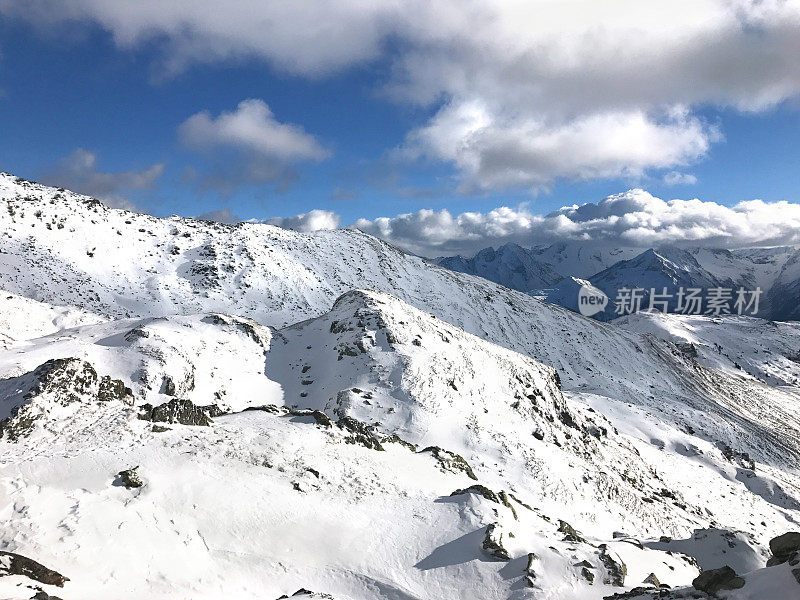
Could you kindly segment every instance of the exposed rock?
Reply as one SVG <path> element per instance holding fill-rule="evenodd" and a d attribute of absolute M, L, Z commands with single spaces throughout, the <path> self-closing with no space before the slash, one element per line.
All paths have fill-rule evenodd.
<path fill-rule="evenodd" d="M 727 565 L 721 568 L 704 571 L 696 578 L 692 582 L 692 586 L 696 589 L 712 594 L 722 590 L 730 590 L 742 588 L 745 584 L 744 578 L 738 577 L 735 571 Z"/>
<path fill-rule="evenodd" d="M 464 489 L 458 489 L 450 494 L 451 497 L 470 493 L 482 496 L 486 499 L 496 503 L 500 503 L 500 500 L 497 494 L 482 484 L 476 484 Z"/>
<path fill-rule="evenodd" d="M 526 582 L 529 587 L 535 586 L 536 574 L 533 568 L 533 563 L 538 558 L 536 554 L 531 552 L 532 553 L 528 553 L 527 564 L 525 570 L 525 578 Z"/>
<path fill-rule="evenodd" d="M 651 587 L 643 587 L 639 586 L 625 592 L 615 593 L 611 595 L 603 597 L 603 600 L 680 600 L 688 598 L 708 598 L 706 594 L 696 591 L 687 596 L 680 592 L 676 594 L 667 589 L 663 588 L 655 590 Z"/>
<path fill-rule="evenodd" d="M 130 388 L 126 387 L 122 381 L 117 379 L 113 379 L 109 376 L 103 376 L 100 380 L 97 396 L 100 401 L 105 402 L 115 400 L 121 401 L 128 405 L 132 405 L 134 400 L 133 394 Z"/>
<path fill-rule="evenodd" d="M 131 405 L 133 399 L 132 392 L 120 380 L 114 380 L 107 376 L 99 378 L 96 371 L 90 363 L 77 358 L 50 359 L 33 370 L 33 380 L 22 397 L 23 403 L 13 407 L 10 416 L 0 422 L 0 435 L 14 441 L 30 433 L 36 421 L 46 412 L 47 403 L 55 403 L 65 407 L 74 403 L 119 400 Z"/>
<path fill-rule="evenodd" d="M 417 445 L 400 438 L 397 434 L 393 434 L 385 437 L 380 441 L 383 443 L 396 443 L 401 445 L 407 448 L 413 452 L 419 451 Z"/>
<path fill-rule="evenodd" d="M 166 374 L 163 379 L 163 393 L 169 396 L 175 396 L 177 391 L 175 383 L 172 377 Z"/>
<path fill-rule="evenodd" d="M 293 409 L 289 413 L 294 416 L 311 416 L 316 422 L 316 423 L 325 427 L 332 427 L 332 420 L 323 412 L 318 410 L 304 409 Z"/>
<path fill-rule="evenodd" d="M 333 600 L 334 597 L 328 594 L 320 593 L 315 593 L 305 588 L 301 588 L 294 592 L 291 596 L 291 598 L 298 597 L 306 597 L 313 598 L 326 599 Z M 280 596 L 277 600 L 287 600 L 290 596 L 283 594 L 285 595 Z"/>
<path fill-rule="evenodd" d="M 76 358 L 50 359 L 38 367 L 33 372 L 38 381 L 24 397 L 29 398 L 48 393 L 52 395 L 53 399 L 64 405 L 82 401 L 86 396 L 94 395 L 95 387 L 98 381 L 97 373 L 90 363 Z"/>
<path fill-rule="evenodd" d="M 63 600 L 59 597 L 55 596 L 49 594 L 43 590 L 39 590 L 32 598 L 31 600 Z"/>
<path fill-rule="evenodd" d="M 249 318 L 239 316 L 235 316 L 220 314 L 213 314 L 203 319 L 204 322 L 211 323 L 217 325 L 224 325 L 233 326 L 243 332 L 266 351 L 269 347 L 271 336 L 268 328 Z"/>
<path fill-rule="evenodd" d="M 140 488 L 145 484 L 138 473 L 138 466 L 130 469 L 124 470 L 117 474 L 119 484 L 124 486 L 127 488 Z"/>
<path fill-rule="evenodd" d="M 46 585 L 53 585 L 59 587 L 63 587 L 64 583 L 70 579 L 55 571 L 48 568 L 34 560 L 24 556 L 10 552 L 0 551 L 0 576 L 17 575 L 24 576 Z"/>
<path fill-rule="evenodd" d="M 516 510 L 513 506 L 509 500 L 508 496 L 505 491 L 501 490 L 498 494 L 498 498 L 503 505 L 510 509 L 515 520 L 519 520 Z"/>
<path fill-rule="evenodd" d="M 508 552 L 502 545 L 502 534 L 498 523 L 492 523 L 487 528 L 485 536 L 481 547 L 489 554 L 494 557 L 503 560 L 510 560 L 510 556 Z"/>
<path fill-rule="evenodd" d="M 212 424 L 211 416 L 218 416 L 223 413 L 216 404 L 201 406 L 194 405 L 191 401 L 182 399 L 174 399 L 155 407 L 149 404 L 144 404 L 141 408 L 142 412 L 139 416 L 140 419 L 155 422 L 201 426 L 208 426 Z"/>
<path fill-rule="evenodd" d="M 585 539 L 579 535 L 577 531 L 568 523 L 562 520 L 559 520 L 559 526 L 557 530 L 558 531 L 565 534 L 563 541 L 580 543 L 578 542 L 585 542 Z"/>
<path fill-rule="evenodd" d="M 652 585 L 655 587 L 659 587 L 662 585 L 661 584 L 658 578 L 654 573 L 650 573 L 644 580 L 643 583 Z"/>
<path fill-rule="evenodd" d="M 383 451 L 384 449 L 377 437 L 369 427 L 354 418 L 346 416 L 338 420 L 336 424 L 340 428 L 349 432 L 351 434 L 343 438 L 345 442 L 351 444 L 359 444 L 374 450 Z"/>
<path fill-rule="evenodd" d="M 620 587 L 624 586 L 625 578 L 627 574 L 627 568 L 624 562 L 617 556 L 615 557 L 610 554 L 606 544 L 602 544 L 598 547 L 600 551 L 599 557 L 606 570 L 607 575 L 604 579 L 604 583 Z"/>
<path fill-rule="evenodd" d="M 789 532 L 770 540 L 769 545 L 773 556 L 767 562 L 767 567 L 789 562 L 796 553 L 800 553 L 800 532 Z"/>
<path fill-rule="evenodd" d="M 429 446 L 422 450 L 421 453 L 430 453 L 439 461 L 442 470 L 453 472 L 464 472 L 467 476 L 476 481 L 478 480 L 470 466 L 464 458 L 457 454 L 444 449 L 438 446 Z"/>

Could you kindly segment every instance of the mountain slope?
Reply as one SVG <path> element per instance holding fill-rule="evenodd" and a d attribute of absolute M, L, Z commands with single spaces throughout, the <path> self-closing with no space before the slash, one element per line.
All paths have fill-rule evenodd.
<path fill-rule="evenodd" d="M 607 248 L 603 245 L 573 244 L 562 243 L 549 246 L 535 246 L 529 250 L 513 245 L 503 246 L 496 251 L 489 247 L 472 258 L 450 257 L 436 259 L 438 264 L 453 270 L 479 276 L 517 290 L 529 292 L 538 297 L 549 297 L 548 301 L 576 311 L 572 279 L 581 278 L 604 290 L 612 301 L 611 306 L 598 318 L 613 319 L 613 302 L 619 289 L 644 289 L 642 305 L 647 308 L 652 287 L 659 293 L 666 287 L 673 296 L 679 288 L 699 287 L 703 289 L 722 287 L 752 291 L 759 287 L 762 291 L 758 315 L 776 320 L 797 320 L 796 308 L 800 303 L 800 272 L 792 266 L 798 264 L 798 249 L 791 247 L 761 248 L 732 250 L 708 248 L 685 248 L 665 247 L 644 250 L 632 248 Z M 668 308 L 674 311 L 676 302 L 673 298 Z M 535 273 L 546 273 L 547 277 L 537 277 Z M 537 280 L 540 284 L 538 288 L 532 286 Z M 535 274 L 526 279 L 528 273 Z"/>
<path fill-rule="evenodd" d="M 613 324 L 626 330 L 644 334 L 650 334 L 675 343 L 686 353 L 692 355 L 705 366 L 724 371 L 736 376 L 746 374 L 765 383 L 775 386 L 797 386 L 800 382 L 800 324 L 792 322 L 784 323 L 732 315 L 717 317 L 686 315 L 665 315 L 661 313 L 640 313 L 616 319 Z"/>
<path fill-rule="evenodd" d="M 472 334 L 533 358 L 558 370 L 565 389 L 598 394 L 664 411 L 662 397 L 674 400 L 684 408 L 669 417 L 679 423 L 696 421 L 698 412 L 704 414 L 702 429 L 708 437 L 750 452 L 766 462 L 780 463 L 797 454 L 798 419 L 774 417 L 795 399 L 793 390 L 776 391 L 757 382 L 720 376 L 712 370 L 702 369 L 667 344 L 635 335 L 575 314 L 479 278 L 455 273 L 404 253 L 361 232 L 342 230 L 304 234 L 252 223 L 235 226 L 176 218 L 160 219 L 107 208 L 95 200 L 3 176 L 1 180 L 7 211 L 0 210 L 0 223 L 7 260 L 0 264 L 0 283 L 11 291 L 79 306 L 106 316 L 136 317 L 230 311 L 266 325 L 281 326 L 325 313 L 340 294 L 361 287 L 392 293 L 400 299 Z M 754 414 L 748 398 L 756 398 L 770 409 Z M 760 418 L 776 424 L 764 432 Z"/>
<path fill-rule="evenodd" d="M 435 259 L 436 264 L 452 270 L 481 277 L 515 290 L 526 292 L 536 291 L 550 288 L 564 278 L 572 276 L 582 278 L 587 278 L 611 266 L 617 262 L 634 256 L 639 252 L 631 248 L 618 248 L 576 243 L 560 243 L 548 245 L 540 245 L 527 249 L 516 244 L 508 243 L 496 249 L 491 247 L 483 249 L 470 259 L 459 256 L 443 257 Z"/>
<path fill-rule="evenodd" d="M 516 244 L 509 243 L 502 246 L 497 249 L 489 248 L 480 251 L 473 257 L 468 259 L 458 256 L 437 258 L 435 262 L 441 266 L 455 271 L 482 277 L 509 288 L 525 292 L 549 287 L 563 278 L 551 265 L 536 259 L 532 252 L 523 248 Z"/>
<path fill-rule="evenodd" d="M 276 596 L 304 587 L 346 598 L 441 598 L 454 589 L 465 598 L 598 598 L 637 584 L 653 572 L 663 581 L 685 586 L 697 572 L 691 561 L 613 534 L 639 536 L 652 545 L 664 534 L 690 539 L 695 530 L 737 530 L 745 555 L 764 557 L 767 540 L 793 527 L 800 515 L 800 418 L 795 410 L 800 394 L 790 380 L 753 377 L 689 352 L 684 342 L 585 318 L 485 280 L 440 268 L 357 231 L 332 231 L 302 234 L 257 224 L 230 226 L 178 218 L 160 219 L 107 208 L 89 198 L 2 177 L 0 285 L 23 296 L 79 307 L 111 320 L 63 330 L 51 319 L 43 338 L 12 341 L 0 355 L 0 397 L 7 422 L 0 453 L 0 547 L 28 554 L 75 579 L 70 598 L 102 595 L 104 580 L 118 587 L 120 597 L 252 597 L 265 591 Z M 149 558 L 122 552 L 98 558 L 96 549 L 109 539 L 122 548 L 159 546 Z M 114 475 L 138 465 L 146 486 L 129 490 Z M 617 586 L 619 560 L 628 564 L 630 581 Z M 680 550 L 698 559 L 705 550 L 689 541 Z"/>
<path fill-rule="evenodd" d="M 24 407 L 11 419 L 19 435 L 0 439 L 0 497 L 14 499 L 0 517 L 0 543 L 10 551 L 33 557 L 72 579 L 62 589 L 46 589 L 68 600 L 109 595 L 116 598 L 218 598 L 276 597 L 303 588 L 345 599 L 369 598 L 435 600 L 455 593 L 460 599 L 555 598 L 597 599 L 640 584 L 652 573 L 669 585 L 687 585 L 699 572 L 690 556 L 709 561 L 707 536 L 729 541 L 747 564 L 763 564 L 765 540 L 785 530 L 787 519 L 800 518 L 800 506 L 779 495 L 768 464 L 740 480 L 746 470 L 710 442 L 632 406 L 597 396 L 562 394 L 554 369 L 464 332 L 386 294 L 356 290 L 340 297 L 328 314 L 273 332 L 244 319 L 217 314 L 116 321 L 79 327 L 21 343 L 0 354 L 3 403 Z M 201 404 L 214 400 L 230 412 L 197 427 L 168 420 L 155 423 L 149 405 L 185 398 Z M 682 543 L 680 552 L 657 546 L 660 536 L 682 537 L 723 525 L 748 533 L 711 532 Z M 116 474 L 134 467 L 143 487 L 132 487 Z M 103 376 L 117 377 L 123 386 L 105 385 L 117 393 L 101 393 Z M 196 374 L 194 387 L 177 376 L 187 371 Z M 58 356 L 71 359 L 37 364 L 41 359 Z M 756 483 L 775 493 L 753 494 Z M 166 375 L 177 385 L 168 393 Z M 715 499 L 721 489 L 731 500 Z"/>

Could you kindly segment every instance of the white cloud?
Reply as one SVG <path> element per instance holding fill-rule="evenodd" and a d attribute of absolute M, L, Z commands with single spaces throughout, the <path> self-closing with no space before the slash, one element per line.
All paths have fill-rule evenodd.
<path fill-rule="evenodd" d="M 331 211 L 316 209 L 309 212 L 289 217 L 274 217 L 263 221 L 264 223 L 302 232 L 311 232 L 319 230 L 334 229 L 338 228 L 340 224 L 340 216 Z"/>
<path fill-rule="evenodd" d="M 692 185 L 697 183 L 697 177 L 691 174 L 678 172 L 679 171 L 672 171 L 664 175 L 663 180 L 666 185 Z"/>
<path fill-rule="evenodd" d="M 699 245 L 730 248 L 763 245 L 800 244 L 800 204 L 784 202 L 766 203 L 760 200 L 743 202 L 731 207 L 696 199 L 663 201 L 641 189 L 611 196 L 597 203 L 565 207 L 546 215 L 537 215 L 525 210 L 502 207 L 486 213 L 470 212 L 454 215 L 447 211 L 424 210 L 391 218 L 360 219 L 351 226 L 428 257 L 461 253 L 469 256 L 481 248 L 513 242 L 528 246 L 567 240 L 604 243 L 635 247 L 647 247 L 671 244 L 690 246 Z"/>
<path fill-rule="evenodd" d="M 741 111 L 763 111 L 800 96 L 800 0 L 576 0 L 568 3 L 549 0 L 444 0 L 440 2 L 380 0 L 293 0 L 209 0 L 205 2 L 108 2 L 104 0 L 0 0 L 0 11 L 44 26 L 69 20 L 96 23 L 112 33 L 119 47 L 134 49 L 150 43 L 162 51 L 168 73 L 194 63 L 258 57 L 276 68 L 307 77 L 325 76 L 372 61 L 388 62 L 383 93 L 399 102 L 431 105 L 437 110 L 431 120 L 408 133 L 404 154 L 450 163 L 459 171 L 464 190 L 494 190 L 517 187 L 546 188 L 559 179 L 605 178 L 677 170 L 705 157 L 719 133 L 698 118 L 699 106 L 732 107 Z"/>
<path fill-rule="evenodd" d="M 97 167 L 97 155 L 82 148 L 76 148 L 68 155 L 59 160 L 53 169 L 42 178 L 43 182 L 50 185 L 62 187 L 103 200 L 109 206 L 131 210 L 136 210 L 135 206 L 121 195 L 134 190 L 151 188 L 163 173 L 164 165 L 159 163 L 141 171 L 123 171 L 111 173 L 99 171 Z"/>
<path fill-rule="evenodd" d="M 254 57 L 266 60 L 279 69 L 308 76 L 316 76 L 347 67 L 354 63 L 372 59 L 379 54 L 385 37 L 392 29 L 392 14 L 397 12 L 395 3 L 388 0 L 352 0 L 346 3 L 335 0 L 222 0 L 187 1 L 137 0 L 133 2 L 109 2 L 105 0 L 0 0 L 0 11 L 7 15 L 22 18 L 42 27 L 58 25 L 66 21 L 96 23 L 111 33 L 120 48 L 136 48 L 155 41 L 163 51 L 162 69 L 169 73 L 177 72 L 196 62 L 205 63 Z"/>
<path fill-rule="evenodd" d="M 327 153 L 316 140 L 299 126 L 279 123 L 266 103 L 258 99 L 242 100 L 234 112 L 224 112 L 214 119 L 207 111 L 200 112 L 188 118 L 179 128 L 180 137 L 188 146 L 202 150 L 208 150 L 223 146 L 244 150 L 268 158 L 288 161 L 319 160 L 326 157 Z"/>
<path fill-rule="evenodd" d="M 484 191 L 522 185 L 537 190 L 548 188 L 556 178 L 587 179 L 642 176 L 647 169 L 669 167 L 690 163 L 703 156 L 716 136 L 716 131 L 681 111 L 656 119 L 639 111 L 594 114 L 556 125 L 549 125 L 536 117 L 508 119 L 499 118 L 478 102 L 443 107 L 428 125 L 411 133 L 402 154 L 413 158 L 425 156 L 449 161 L 457 165 L 463 176 L 462 189 Z"/>
<path fill-rule="evenodd" d="M 223 171 L 223 175 L 205 179 L 205 183 L 213 187 L 232 187 L 241 182 L 259 183 L 264 182 L 273 182 L 283 185 L 292 180 L 295 174 L 290 166 L 303 161 L 318 161 L 327 157 L 328 153 L 313 136 L 305 132 L 300 126 L 278 122 L 267 104 L 260 99 L 249 99 L 241 101 L 235 111 L 222 113 L 213 118 L 207 110 L 193 115 L 180 125 L 178 132 L 181 140 L 187 147 L 212 156 L 219 154 L 214 159 L 217 171 Z"/>

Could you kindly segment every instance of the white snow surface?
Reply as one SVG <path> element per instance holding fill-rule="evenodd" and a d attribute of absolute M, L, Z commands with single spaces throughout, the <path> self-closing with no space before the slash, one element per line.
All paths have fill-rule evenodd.
<path fill-rule="evenodd" d="M 765 569 L 768 539 L 800 527 L 800 422 L 795 367 L 796 329 L 752 319 L 693 321 L 666 315 L 599 323 L 481 279 L 447 271 L 354 230 L 302 234 L 255 223 L 230 226 L 178 218 L 160 219 L 107 208 L 93 200 L 2 175 L 0 179 L 0 284 L 14 301 L 0 302 L 0 333 L 12 341 L 0 350 L 0 412 L 18 425 L 27 419 L 22 436 L 0 438 L 0 549 L 28 556 L 71 578 L 63 588 L 39 585 L 60 598 L 276 598 L 303 588 L 338 599 L 597 599 L 641 585 L 650 573 L 673 587 L 688 586 L 700 570 L 729 564 L 745 575 L 747 585 L 729 598 L 781 600 L 800 590 L 784 565 Z M 222 410 L 209 426 L 155 424 L 139 418 L 146 404 L 156 406 L 177 398 Z M 133 396 L 101 400 L 90 372 L 120 380 Z M 0 597 L 31 598 L 35 581 L 0 576 Z M 77 373 L 45 386 L 39 365 L 66 358 Z M 116 473 L 135 467 L 145 484 L 138 489 L 122 486 Z M 622 586 L 615 581 L 614 562 L 628 567 Z M 509 559 L 493 555 L 485 540 L 503 547 Z M 24 326 L 15 324 L 28 306 L 34 318 Z M 451 496 L 477 483 L 486 487 Z M 578 530 L 573 539 L 560 519 Z"/>

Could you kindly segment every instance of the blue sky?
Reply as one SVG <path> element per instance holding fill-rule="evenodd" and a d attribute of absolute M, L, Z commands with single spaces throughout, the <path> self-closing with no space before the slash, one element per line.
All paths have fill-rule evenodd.
<path fill-rule="evenodd" d="M 482 61 L 482 52 L 462 51 L 464 30 L 451 33 L 460 42 L 447 50 L 418 41 L 428 24 L 414 20 L 395 29 L 377 19 L 379 45 L 369 38 L 351 50 L 325 46 L 324 36 L 268 48 L 244 34 L 245 20 L 221 25 L 177 12 L 169 23 L 154 9 L 131 16 L 89 1 L 64 16 L 45 2 L 41 14 L 13 2 L 0 3 L 0 168 L 24 177 L 64 185 L 160 216 L 177 213 L 188 217 L 226 208 L 241 219 L 285 217 L 319 208 L 338 214 L 342 224 L 424 210 L 487 213 L 503 205 L 524 213 L 545 214 L 565 205 L 593 202 L 637 186 L 661 198 L 695 198 L 729 207 L 758 197 L 769 203 L 798 200 L 797 172 L 800 165 L 800 79 L 797 68 L 755 65 L 756 72 L 735 73 L 744 56 L 751 62 L 797 62 L 796 45 L 781 46 L 798 28 L 786 30 L 786 14 L 751 17 L 764 39 L 738 39 L 744 34 L 734 26 L 723 48 L 673 48 L 668 28 L 648 46 L 634 50 L 651 54 L 652 71 L 677 52 L 732 53 L 729 73 L 700 92 L 684 81 L 713 75 L 691 73 L 692 61 L 674 65 L 675 79 L 652 97 L 644 80 L 649 65 L 637 67 L 632 53 L 630 72 L 603 72 L 591 63 L 563 90 L 551 72 L 541 74 L 521 56 L 511 67 L 532 69 L 527 87 L 516 89 L 516 80 L 499 79 L 505 57 Z M 258 99 L 270 110 L 263 136 L 286 134 L 285 143 L 257 139 L 258 148 L 222 127 L 221 114 L 237 115 L 246 99 Z M 264 14 L 286 28 L 308 28 L 309 15 Z M 607 26 L 648 30 L 648 20 L 661 18 L 657 12 Z M 187 136 L 185 122 L 198 113 L 206 115 L 202 131 Z M 553 14 L 553 28 L 573 34 L 582 27 Z M 727 35 L 728 16 L 712 5 L 720 39 Z M 549 38 L 526 39 L 531 53 Z M 460 122 L 480 122 L 481 128 L 464 133 Z M 92 161 L 88 171 L 77 173 L 77 159 Z M 348 26 L 354 15 L 343 15 L 341 29 L 351 38 Z M 768 45 L 775 38 L 770 55 L 761 55 L 755 45 Z M 502 16 L 503 2 L 484 6 Z M 579 52 L 601 52 L 601 41 L 597 48 L 576 46 Z M 448 18 L 461 10 L 455 3 L 443 15 Z M 330 67 L 327 55 L 342 63 Z M 585 99 L 597 90 L 597 103 Z M 235 10 L 221 2 L 218 10 Z"/>

